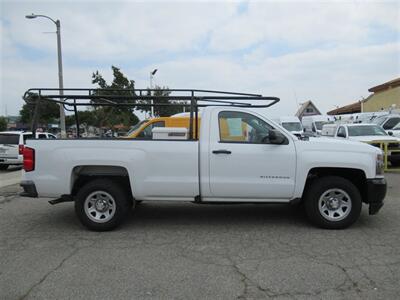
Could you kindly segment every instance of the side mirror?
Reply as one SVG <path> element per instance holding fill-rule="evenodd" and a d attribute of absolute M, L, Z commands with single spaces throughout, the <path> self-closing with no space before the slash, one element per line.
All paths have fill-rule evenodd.
<path fill-rule="evenodd" d="M 392 131 L 388 131 L 388 135 L 393 136 L 393 132 Z"/>
<path fill-rule="evenodd" d="M 270 144 L 279 144 L 277 145 L 284 144 L 287 140 L 287 139 L 281 132 L 277 130 L 271 129 L 269 132 L 268 139 Z"/>

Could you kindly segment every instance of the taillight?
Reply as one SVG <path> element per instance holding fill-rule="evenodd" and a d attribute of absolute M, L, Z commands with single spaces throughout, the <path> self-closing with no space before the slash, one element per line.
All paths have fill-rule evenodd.
<path fill-rule="evenodd" d="M 19 155 L 23 155 L 24 147 L 23 143 L 22 145 L 21 143 L 19 146 Z"/>
<path fill-rule="evenodd" d="M 34 170 L 35 166 L 35 154 L 34 149 L 28 147 L 24 147 L 23 152 L 23 167 L 26 172 L 29 172 Z"/>

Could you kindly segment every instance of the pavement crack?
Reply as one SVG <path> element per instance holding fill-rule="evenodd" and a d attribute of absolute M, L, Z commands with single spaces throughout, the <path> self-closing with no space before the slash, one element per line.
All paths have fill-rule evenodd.
<path fill-rule="evenodd" d="M 75 255 L 81 250 L 85 248 L 87 248 L 93 245 L 94 243 L 92 244 L 87 246 L 76 248 L 59 262 L 59 264 L 53 268 L 42 277 L 38 282 L 31 286 L 27 292 L 19 298 L 19 300 L 23 300 L 27 298 L 33 290 L 39 286 L 52 274 L 63 267 L 63 266 L 66 262 L 67 261 Z"/>

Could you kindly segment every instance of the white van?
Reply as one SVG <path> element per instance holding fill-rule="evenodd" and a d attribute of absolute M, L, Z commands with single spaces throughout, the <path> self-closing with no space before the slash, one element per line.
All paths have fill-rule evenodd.
<path fill-rule="evenodd" d="M 285 116 L 281 117 L 278 117 L 280 118 L 273 120 L 277 123 L 293 134 L 297 136 L 301 136 L 303 132 L 303 127 L 298 117 L 294 116 Z"/>
<path fill-rule="evenodd" d="M 323 136 L 330 137 L 334 137 L 336 132 L 337 126 L 339 125 L 335 124 L 326 124 L 322 126 L 321 135 Z"/>
<path fill-rule="evenodd" d="M 312 133 L 316 135 L 321 135 L 323 125 L 333 123 L 335 119 L 331 116 L 325 115 L 315 115 L 313 116 L 304 116 L 302 119 L 302 124 L 305 132 Z"/>

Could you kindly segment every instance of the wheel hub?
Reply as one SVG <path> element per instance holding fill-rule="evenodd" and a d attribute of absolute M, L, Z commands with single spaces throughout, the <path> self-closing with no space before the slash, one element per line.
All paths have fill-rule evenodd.
<path fill-rule="evenodd" d="M 108 209 L 108 205 L 107 201 L 103 199 L 100 199 L 95 202 L 95 206 L 96 210 L 100 212 L 104 212 Z"/>
<path fill-rule="evenodd" d="M 326 204 L 328 208 L 328 209 L 333 210 L 335 210 L 339 208 L 340 204 L 340 200 L 338 198 L 332 197 L 327 200 Z"/>

